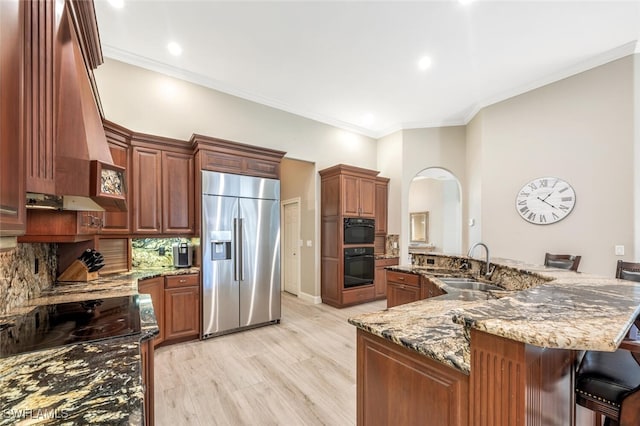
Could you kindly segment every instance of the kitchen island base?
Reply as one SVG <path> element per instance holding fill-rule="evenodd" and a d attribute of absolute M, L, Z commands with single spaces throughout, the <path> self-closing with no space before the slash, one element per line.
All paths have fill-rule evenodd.
<path fill-rule="evenodd" d="M 591 426 L 598 424 L 592 412 L 574 404 L 573 377 L 577 351 L 536 347 L 471 329 L 471 374 L 467 375 L 418 353 L 358 328 L 357 333 L 357 422 L 359 426 L 385 424 L 481 425 L 502 426 L 564 426 L 568 425 Z"/>
<path fill-rule="evenodd" d="M 396 344 L 362 330 L 358 328 L 357 339 L 357 420 L 358 426 L 369 425 L 400 425 L 415 424 L 448 426 L 463 426 L 468 424 L 468 411 L 469 377 L 465 374 Z"/>

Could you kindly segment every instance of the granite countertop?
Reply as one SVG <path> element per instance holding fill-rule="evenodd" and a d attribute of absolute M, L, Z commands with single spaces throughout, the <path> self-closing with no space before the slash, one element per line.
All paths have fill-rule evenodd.
<path fill-rule="evenodd" d="M 0 358 L 0 405 L 1 409 L 0 425 L 15 424 L 19 422 L 43 424 L 69 425 L 86 424 L 142 424 L 144 420 L 143 411 L 144 393 L 141 372 L 140 343 L 159 333 L 150 295 L 140 294 L 139 301 L 142 334 L 77 344 Z M 137 270 L 126 273 L 109 275 L 87 283 L 70 283 L 58 284 L 47 290 L 38 298 L 29 300 L 29 305 L 17 309 L 0 319 L 0 323 L 19 320 L 35 307 L 42 305 L 137 294 L 137 280 L 167 275 L 195 273 L 199 270 L 195 268 L 174 269 L 170 268 L 148 270 Z"/>
<path fill-rule="evenodd" d="M 462 257 L 441 256 L 451 261 L 427 267 L 401 266 L 389 267 L 385 269 L 428 276 L 437 285 L 450 293 L 446 295 L 392 308 L 379 312 L 359 315 L 348 320 L 351 324 L 420 353 L 468 374 L 470 369 L 469 329 L 473 328 L 514 340 L 546 348 L 613 351 L 617 348 L 635 318 L 640 312 L 640 284 L 626 281 L 501 259 L 491 260 L 498 267 L 491 280 L 506 291 L 478 295 L 474 301 L 471 291 L 453 291 L 437 278 L 451 274 L 457 270 L 460 277 L 458 260 Z"/>

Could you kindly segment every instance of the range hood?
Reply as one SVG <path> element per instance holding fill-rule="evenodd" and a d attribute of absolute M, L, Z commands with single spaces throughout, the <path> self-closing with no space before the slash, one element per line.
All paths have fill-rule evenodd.
<path fill-rule="evenodd" d="M 113 160 L 109 149 L 98 106 L 97 92 L 92 89 L 90 74 L 102 61 L 96 25 L 95 27 L 97 43 L 89 46 L 86 39 L 78 40 L 74 26 L 84 27 L 87 20 L 95 24 L 95 13 L 91 2 L 66 2 L 55 44 L 55 53 L 57 57 L 57 77 L 55 83 L 57 87 L 55 158 L 55 195 L 28 194 L 27 208 L 41 208 L 51 204 L 56 209 L 126 211 L 126 169 L 113 164 Z M 90 10 L 78 10 L 73 7 L 85 9 L 91 4 Z M 84 50 L 89 52 L 84 55 L 81 50 L 81 42 Z M 84 22 L 77 22 L 79 18 Z"/>

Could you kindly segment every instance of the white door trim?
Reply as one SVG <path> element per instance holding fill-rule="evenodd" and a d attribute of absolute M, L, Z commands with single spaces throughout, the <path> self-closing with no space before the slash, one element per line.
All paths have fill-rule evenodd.
<path fill-rule="evenodd" d="M 298 256 L 296 256 L 297 268 L 297 285 L 296 294 L 298 297 L 301 293 L 300 284 L 301 286 L 301 249 L 302 247 L 300 243 L 301 213 L 301 198 L 298 197 L 293 198 L 281 201 L 281 215 L 284 225 L 284 210 L 287 205 L 297 204 L 298 207 L 297 212 L 297 229 L 293 230 L 295 234 L 298 247 Z M 281 253 L 282 264 L 281 266 L 283 273 L 281 274 L 282 280 L 281 287 L 281 291 L 285 291 L 284 279 L 286 267 L 285 262 L 285 257 L 284 253 Z M 284 241 L 282 246 L 284 249 Z"/>

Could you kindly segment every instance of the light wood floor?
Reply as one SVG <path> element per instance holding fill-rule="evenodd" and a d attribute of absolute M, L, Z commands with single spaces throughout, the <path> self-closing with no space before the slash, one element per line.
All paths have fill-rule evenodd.
<path fill-rule="evenodd" d="M 157 349 L 155 353 L 155 424 L 173 426 L 190 425 L 354 425 L 356 418 L 356 360 L 355 348 L 356 328 L 347 322 L 347 318 L 359 313 L 381 310 L 387 306 L 385 300 L 343 309 L 337 309 L 324 305 L 313 305 L 286 293 L 282 294 L 282 323 L 202 341 L 184 343 Z"/>

